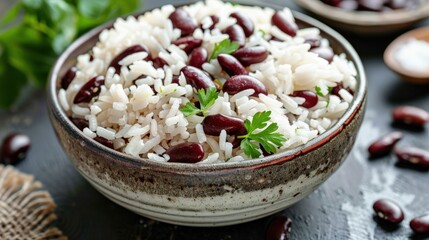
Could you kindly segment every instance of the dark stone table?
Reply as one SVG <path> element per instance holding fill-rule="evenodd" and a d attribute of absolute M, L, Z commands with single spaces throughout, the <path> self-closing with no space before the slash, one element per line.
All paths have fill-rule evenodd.
<path fill-rule="evenodd" d="M 382 55 L 385 48 L 399 33 L 393 35 L 372 37 L 345 35 L 354 46 L 362 58 L 367 73 L 369 98 L 366 116 L 353 150 L 341 168 L 317 190 L 305 199 L 276 215 L 287 215 L 294 221 L 290 239 L 331 239 L 423 239 L 424 237 L 413 236 L 408 224 L 412 217 L 429 211 L 429 173 L 396 166 L 396 159 L 393 155 L 375 160 L 369 160 L 366 149 L 370 142 L 382 134 L 399 128 L 391 124 L 390 112 L 393 107 L 404 104 L 419 106 L 429 111 L 429 86 L 415 86 L 402 81 L 384 65 Z M 56 213 L 59 218 L 56 224 L 71 239 L 120 239 L 219 240 L 236 239 L 257 240 L 264 239 L 266 226 L 274 216 L 235 226 L 214 228 L 197 228 L 177 226 L 154 221 L 137 215 L 115 204 L 100 194 L 81 177 L 71 164 L 58 143 L 47 115 L 44 91 L 30 89 L 25 92 L 26 96 L 19 108 L 13 111 L 0 111 L 0 139 L 10 132 L 15 131 L 24 132 L 31 137 L 33 144 L 27 159 L 17 165 L 20 170 L 34 175 L 52 195 L 58 206 Z M 373 218 L 372 203 L 379 198 L 395 199 L 404 209 L 406 215 L 405 220 L 397 229 L 386 229 L 377 225 Z M 399 144 L 403 146 L 416 146 L 429 149 L 428 129 L 421 131 L 402 129 L 405 137 Z M 173 0 L 145 0 L 145 9 L 173 2 Z M 303 11 L 290 1 L 284 0 L 280 4 Z M 271 0 L 265 2 L 280 3 L 278 0 Z M 429 25 L 429 20 L 419 25 Z"/>

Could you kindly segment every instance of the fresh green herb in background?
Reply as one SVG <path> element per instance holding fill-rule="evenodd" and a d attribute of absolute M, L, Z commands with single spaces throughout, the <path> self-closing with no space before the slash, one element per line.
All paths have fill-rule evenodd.
<path fill-rule="evenodd" d="M 211 56 L 210 55 L 209 61 L 217 58 L 219 54 L 229 54 L 233 53 L 239 48 L 239 44 L 236 42 L 232 42 L 228 39 L 225 39 L 219 43 L 215 43 L 215 46 Z"/>
<path fill-rule="evenodd" d="M 282 146 L 282 143 L 286 140 L 283 135 L 277 132 L 278 127 L 277 123 L 271 123 L 267 128 L 267 123 L 271 118 L 271 111 L 266 111 L 262 112 L 259 112 L 254 115 L 252 121 L 246 120 L 244 124 L 247 131 L 247 134 L 243 136 L 238 136 L 239 139 L 243 139 L 239 147 L 244 150 L 244 154 L 252 158 L 257 158 L 261 155 L 260 150 L 260 144 L 266 152 L 271 153 L 275 153 L 277 150 L 276 146 L 278 147 Z M 257 133 L 256 130 L 261 130 Z"/>
<path fill-rule="evenodd" d="M 11 8 L 0 21 L 0 108 L 6 108 L 11 106 L 19 96 L 21 89 L 29 83 L 38 87 L 43 87 L 47 80 L 50 69 L 57 57 L 74 39 L 88 30 L 109 20 L 138 9 L 140 0 L 124 0 L 120 1 L 110 0 L 21 0 Z"/>
<path fill-rule="evenodd" d="M 181 110 L 185 117 L 187 117 L 201 113 L 205 116 L 206 115 L 206 111 L 214 104 L 216 99 L 218 98 L 219 94 L 216 89 L 216 88 L 211 87 L 213 88 L 208 88 L 206 92 L 204 89 L 199 89 L 198 92 L 198 96 L 201 108 L 198 108 L 193 104 L 189 102 L 184 106 Z"/>

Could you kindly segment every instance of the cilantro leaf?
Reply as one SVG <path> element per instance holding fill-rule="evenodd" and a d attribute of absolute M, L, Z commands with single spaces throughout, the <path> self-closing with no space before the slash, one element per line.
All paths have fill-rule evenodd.
<path fill-rule="evenodd" d="M 209 61 L 214 59 L 218 57 L 219 54 L 230 54 L 234 52 L 239 48 L 239 44 L 236 42 L 231 42 L 229 39 L 225 39 L 219 43 L 216 43 L 213 51 L 211 57 L 210 55 Z"/>
<path fill-rule="evenodd" d="M 316 86 L 315 89 L 317 95 L 321 97 L 325 97 L 328 94 L 332 92 L 333 88 L 334 87 L 327 87 L 327 94 L 324 94 L 322 88 L 318 86 Z"/>
<path fill-rule="evenodd" d="M 198 95 L 201 106 L 206 109 L 212 106 L 217 98 L 218 98 L 219 94 L 217 91 L 217 89 L 212 87 L 213 88 L 208 88 L 206 92 L 204 89 L 202 89 L 198 90 Z"/>
<path fill-rule="evenodd" d="M 251 141 L 259 143 L 263 147 L 266 152 L 271 153 L 275 153 L 278 147 L 281 147 L 283 142 L 286 141 L 285 137 L 281 134 L 276 132 L 278 128 L 277 123 L 271 123 L 267 128 L 267 123 L 270 119 L 271 111 L 265 111 L 263 112 L 256 113 L 253 117 L 252 121 L 246 120 L 244 125 L 247 131 L 247 135 L 239 136 L 237 137 L 243 140 L 240 146 L 244 151 L 245 154 L 250 157 L 255 158 L 259 157 L 261 154 L 259 150 L 259 145 L 251 142 Z M 256 130 L 261 130 L 257 133 Z"/>
<path fill-rule="evenodd" d="M 243 139 L 245 140 L 241 141 L 240 148 L 244 150 L 245 155 L 249 156 L 252 158 L 258 158 L 261 154 L 261 152 L 259 150 L 259 146 L 249 141 L 251 140 L 247 139 Z"/>
<path fill-rule="evenodd" d="M 188 102 L 181 110 L 181 112 L 185 115 L 183 116 L 188 117 L 194 115 L 195 115 L 201 112 L 201 110 L 194 106 L 192 103 Z"/>
<path fill-rule="evenodd" d="M 253 133 L 257 128 L 262 129 L 266 127 L 266 122 L 270 120 L 270 117 L 271 111 L 265 111 L 263 112 L 259 112 L 254 115 L 252 121 L 246 120 L 245 125 L 245 127 L 247 131 L 249 134 Z"/>
<path fill-rule="evenodd" d="M 326 96 L 322 93 L 322 91 L 321 87 L 317 86 L 316 85 L 315 90 L 317 95 L 322 97 Z"/>
<path fill-rule="evenodd" d="M 196 107 L 192 103 L 188 103 L 183 107 L 179 110 L 183 113 L 185 117 L 188 117 L 196 114 L 201 113 L 205 116 L 207 111 L 210 107 L 212 107 L 219 95 L 216 88 L 208 88 L 207 90 L 201 89 L 198 90 L 198 96 L 200 104 L 200 109 Z"/>

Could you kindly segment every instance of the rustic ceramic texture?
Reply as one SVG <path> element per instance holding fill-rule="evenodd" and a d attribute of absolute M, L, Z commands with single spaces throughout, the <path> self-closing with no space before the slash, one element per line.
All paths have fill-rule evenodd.
<path fill-rule="evenodd" d="M 405 80 L 417 84 L 429 84 L 429 68 L 425 73 L 411 71 L 405 68 L 399 63 L 395 57 L 396 53 L 401 46 L 411 39 L 423 40 L 429 42 L 429 27 L 423 27 L 408 32 L 400 36 L 391 43 L 386 49 L 384 53 L 384 60 L 387 66 L 394 71 Z"/>
<path fill-rule="evenodd" d="M 382 35 L 388 33 L 395 32 L 406 28 L 428 17 L 429 17 L 429 1 L 424 1 L 421 6 L 415 9 L 405 10 L 399 10 L 381 13 L 365 11 L 346 11 L 339 8 L 328 5 L 319 0 L 295 0 L 301 7 L 317 15 L 319 19 L 332 26 L 342 30 L 362 35 Z"/>
<path fill-rule="evenodd" d="M 277 153 L 269 157 L 237 163 L 226 163 L 211 165 L 197 165 L 155 162 L 136 158 L 114 151 L 86 137 L 67 117 L 58 103 L 57 94 L 60 78 L 74 63 L 77 56 L 88 51 L 96 43 L 99 32 L 112 24 L 102 26 L 85 35 L 68 48 L 55 64 L 50 77 L 48 100 L 50 117 L 59 140 L 70 159 L 78 170 L 96 189 L 116 203 L 141 215 L 160 221 L 189 226 L 215 226 L 230 225 L 253 220 L 272 214 L 285 208 L 300 200 L 312 192 L 332 174 L 342 163 L 351 149 L 363 118 L 366 95 L 366 80 L 362 64 L 357 54 L 348 42 L 337 33 L 319 22 L 302 14 L 294 13 L 301 27 L 315 26 L 321 29 L 324 37 L 328 38 L 336 52 L 345 52 L 348 58 L 352 60 L 358 71 L 358 84 L 353 102 L 342 118 L 330 129 L 307 144 L 290 151 Z"/>

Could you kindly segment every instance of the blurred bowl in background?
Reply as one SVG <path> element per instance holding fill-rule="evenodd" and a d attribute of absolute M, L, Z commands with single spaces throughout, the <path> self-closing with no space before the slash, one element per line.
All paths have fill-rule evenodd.
<path fill-rule="evenodd" d="M 406 44 L 416 40 L 422 40 L 428 43 L 426 49 L 429 49 L 429 27 L 423 27 L 408 32 L 400 36 L 391 43 L 386 49 L 384 53 L 384 60 L 387 66 L 395 72 L 405 80 L 413 83 L 420 84 L 429 84 L 429 68 L 425 71 L 414 71 L 404 66 L 398 58 L 399 57 L 397 54 L 401 47 L 405 46 Z M 403 59 L 409 63 L 417 60 L 413 59 Z M 413 58 L 411 51 L 407 55 L 408 58 Z"/>
<path fill-rule="evenodd" d="M 337 29 L 361 35 L 380 35 L 394 32 L 405 29 L 422 20 L 429 17 L 429 1 L 422 2 L 420 7 L 413 9 L 408 9 L 394 10 L 386 12 L 356 11 L 347 11 L 337 7 L 334 7 L 324 3 L 320 0 L 295 0 L 298 5 L 316 15 L 318 19 Z"/>

